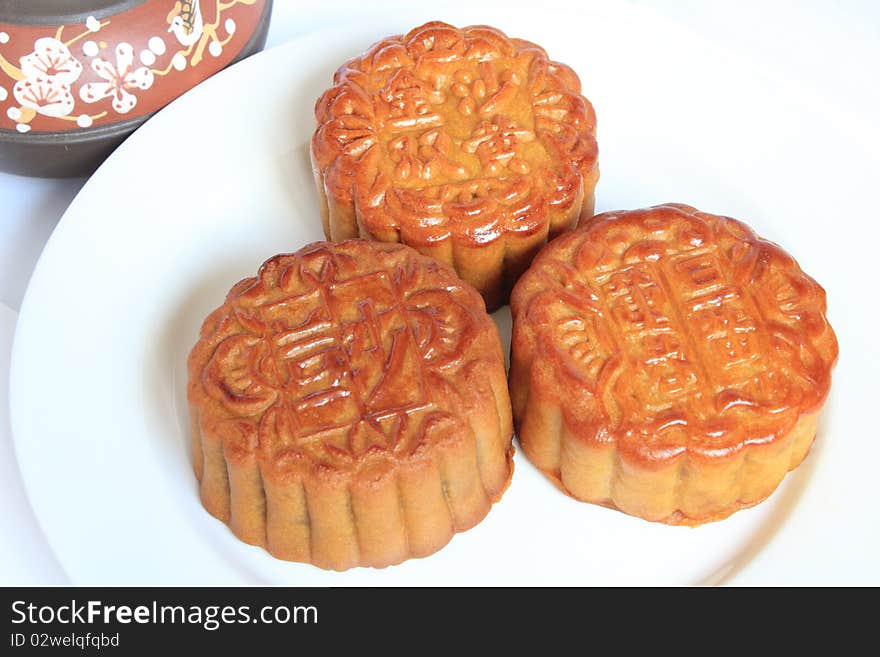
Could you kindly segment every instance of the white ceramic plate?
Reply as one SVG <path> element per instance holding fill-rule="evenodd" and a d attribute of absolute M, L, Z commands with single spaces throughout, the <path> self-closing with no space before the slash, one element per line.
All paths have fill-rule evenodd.
<path fill-rule="evenodd" d="M 274 559 L 260 549 L 244 545 L 200 507 L 189 458 L 185 401 L 185 358 L 203 317 L 221 302 L 227 289 L 268 257 L 322 238 L 307 156 L 313 104 L 341 62 L 387 34 L 400 32 L 435 16 L 415 13 L 305 37 L 252 58 L 204 83 L 150 120 L 105 163 L 71 205 L 42 255 L 23 304 L 13 353 L 11 405 L 17 454 L 32 503 L 50 542 L 74 583 L 380 585 L 799 583 L 878 581 L 874 559 L 878 542 L 877 514 L 862 486 L 869 483 L 879 461 L 868 392 L 875 347 L 858 329 L 877 325 L 876 305 L 854 284 L 868 276 L 869 250 L 851 232 L 877 229 L 856 226 L 866 193 L 859 184 L 876 178 L 876 160 L 835 133 L 835 118 L 821 115 L 686 32 L 640 11 L 624 9 L 571 16 L 552 12 L 455 12 L 441 17 L 457 24 L 488 23 L 545 45 L 553 57 L 574 66 L 598 112 L 601 172 L 597 210 L 638 207 L 673 200 L 747 220 L 763 235 L 783 244 L 829 292 L 831 318 L 843 350 L 819 439 L 807 460 L 763 505 L 695 530 L 654 524 L 564 497 L 519 454 L 512 486 L 486 519 L 435 555 L 383 570 L 359 569 L 337 574 Z M 497 314 L 503 336 L 510 336 L 507 309 Z"/>

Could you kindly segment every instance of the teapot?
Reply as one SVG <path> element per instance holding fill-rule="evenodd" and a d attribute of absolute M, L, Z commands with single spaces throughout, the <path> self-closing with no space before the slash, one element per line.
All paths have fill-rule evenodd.
<path fill-rule="evenodd" d="M 16 174 L 45 177 L 89 175 L 123 140 L 165 105 L 208 77 L 263 48 L 270 21 L 272 0 L 0 0 L 0 170 Z"/>

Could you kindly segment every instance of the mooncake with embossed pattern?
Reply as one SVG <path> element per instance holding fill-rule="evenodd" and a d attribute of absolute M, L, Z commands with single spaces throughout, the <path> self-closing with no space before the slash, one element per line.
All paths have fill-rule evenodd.
<path fill-rule="evenodd" d="M 513 284 L 545 241 L 573 227 L 581 216 L 592 216 L 598 172 L 594 108 L 582 94 L 579 78 L 569 66 L 550 60 L 543 48 L 486 26 L 456 27 L 432 21 L 403 35 L 386 38 L 343 65 L 335 74 L 332 86 L 316 103 L 317 128 L 311 143 L 312 162 L 319 194 L 326 237 L 334 241 L 358 236 L 383 241 L 402 242 L 453 266 L 461 277 L 482 292 L 490 311 L 506 302 Z"/>
<path fill-rule="evenodd" d="M 192 456 L 203 505 L 245 542 L 262 546 L 276 557 L 339 570 L 357 566 L 382 567 L 436 552 L 456 533 L 477 524 L 506 489 L 512 474 L 512 421 L 501 341 L 479 294 L 446 266 L 402 245 L 351 239 L 337 244 L 319 243 L 265 261 L 256 277 L 244 279 L 232 288 L 223 304 L 206 319 L 188 361 Z"/>
<path fill-rule="evenodd" d="M 804 459 L 814 440 L 819 414 L 828 393 L 839 346 L 826 317 L 826 293 L 781 247 L 760 238 L 743 223 L 676 203 L 641 210 L 601 214 L 545 247 L 515 287 L 511 301 L 514 325 L 509 386 L 520 443 L 528 458 L 573 497 L 654 521 L 693 525 L 718 520 L 769 497 L 787 473 Z"/>

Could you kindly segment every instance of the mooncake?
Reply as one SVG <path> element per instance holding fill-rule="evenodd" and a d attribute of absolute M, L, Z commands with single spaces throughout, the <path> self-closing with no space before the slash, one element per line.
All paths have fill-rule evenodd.
<path fill-rule="evenodd" d="M 454 534 L 478 524 L 506 489 L 512 474 L 512 424 L 503 353 L 498 331 L 478 293 L 446 266 L 402 245 L 350 239 L 339 243 L 314 243 L 295 253 L 275 256 L 261 266 L 257 275 L 235 284 L 221 306 L 207 317 L 188 361 L 192 456 L 203 506 L 247 543 L 265 547 L 275 557 L 338 570 L 359 566 L 382 567 L 438 551 Z"/>
<path fill-rule="evenodd" d="M 513 284 L 542 245 L 593 212 L 595 187 L 599 176 L 593 105 L 581 94 L 581 82 L 570 66 L 550 60 L 544 48 L 487 26 L 456 27 L 432 21 L 401 35 L 385 38 L 337 69 L 332 86 L 315 103 L 317 126 L 310 147 L 326 238 L 334 241 L 357 237 L 403 243 L 453 266 L 460 276 L 480 291 L 490 311 L 506 302 Z"/>
<path fill-rule="evenodd" d="M 653 521 L 692 525 L 720 519 L 768 498 L 786 474 L 803 460 L 812 445 L 838 353 L 836 337 L 827 320 L 825 291 L 784 251 L 735 219 L 704 213 L 686 205 L 670 204 L 641 210 L 601 214 L 552 242 L 537 256 L 512 293 L 513 328 L 510 387 L 518 438 L 527 457 L 571 496 Z"/>

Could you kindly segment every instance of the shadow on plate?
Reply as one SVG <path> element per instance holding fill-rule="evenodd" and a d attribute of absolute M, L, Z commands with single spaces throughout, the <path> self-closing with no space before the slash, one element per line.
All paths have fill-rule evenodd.
<path fill-rule="evenodd" d="M 697 582 L 697 586 L 720 586 L 728 584 L 763 550 L 768 546 L 784 526 L 803 494 L 813 475 L 825 449 L 829 413 L 825 412 L 821 416 L 815 440 L 804 461 L 794 470 L 789 472 L 778 488 L 760 505 L 771 504 L 773 510 L 754 533 L 752 539 L 737 551 L 719 568 Z"/>

